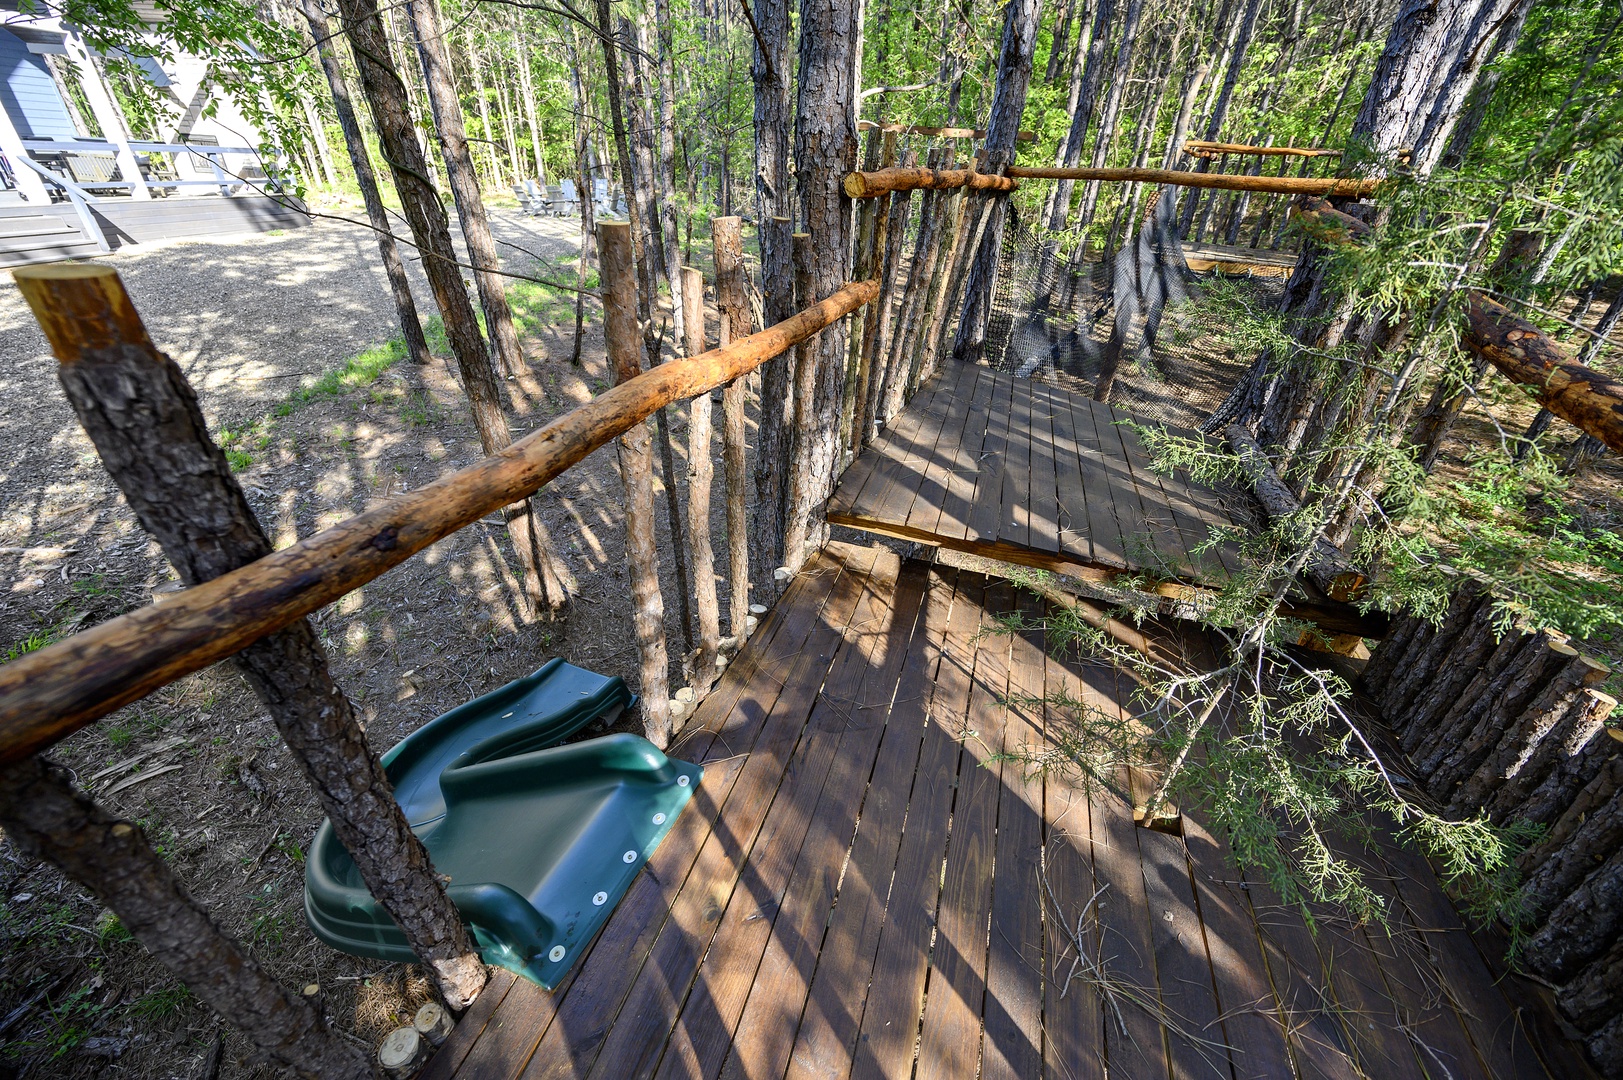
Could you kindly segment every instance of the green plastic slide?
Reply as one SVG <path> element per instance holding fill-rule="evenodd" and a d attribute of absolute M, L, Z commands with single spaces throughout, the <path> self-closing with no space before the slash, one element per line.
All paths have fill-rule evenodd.
<path fill-rule="evenodd" d="M 398 744 L 382 759 L 408 820 L 426 845 L 438 873 L 449 878 L 448 894 L 469 926 L 484 959 L 551 989 L 572 966 L 666 834 L 703 773 L 698 766 L 670 759 L 645 739 L 622 733 L 563 746 L 555 745 L 600 717 L 614 717 L 634 700 L 621 679 L 604 677 L 554 660 L 534 674 L 440 716 Z M 325 821 L 316 834 L 306 864 L 305 908 L 308 922 L 318 939 L 343 952 L 404 963 L 416 959 L 396 925 L 369 894 L 348 854 Z"/>

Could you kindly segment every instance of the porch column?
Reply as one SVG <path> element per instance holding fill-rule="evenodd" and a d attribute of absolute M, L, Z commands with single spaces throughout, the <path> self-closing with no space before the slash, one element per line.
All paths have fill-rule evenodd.
<path fill-rule="evenodd" d="M 80 37 L 74 33 L 66 39 L 67 52 L 80 73 L 81 82 L 93 112 L 106 140 L 117 146 L 116 157 L 123 179 L 134 183 L 131 193 L 135 199 L 146 200 L 150 197 L 131 146 L 124 119 L 109 91 L 98 68 Z"/>
<path fill-rule="evenodd" d="M 4 109 L 0 109 L 0 150 L 7 158 L 19 192 L 28 204 L 48 205 L 51 201 L 41 176 L 21 162 L 30 159 L 11 117 Z"/>

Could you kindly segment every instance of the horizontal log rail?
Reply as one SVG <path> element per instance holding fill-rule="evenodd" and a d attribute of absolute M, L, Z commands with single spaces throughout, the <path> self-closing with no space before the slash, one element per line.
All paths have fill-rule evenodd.
<path fill-rule="evenodd" d="M 761 332 L 695 356 L 669 361 L 613 388 L 482 461 L 165 601 L 104 622 L 0 667 L 0 765 L 19 761 L 150 692 L 226 657 L 334 601 L 486 514 L 525 498 L 586 457 L 669 404 L 715 390 L 780 354 L 876 298 L 878 281 L 852 282 L 817 304 Z"/>
<path fill-rule="evenodd" d="M 847 196 L 854 199 L 871 198 L 888 193 L 924 189 L 949 189 L 966 187 L 975 190 L 1012 191 L 1018 187 L 1017 181 L 992 173 L 983 173 L 968 169 L 935 169 L 917 166 L 899 166 L 868 172 L 852 172 L 845 177 L 843 184 Z"/>
<path fill-rule="evenodd" d="M 879 122 L 859 120 L 857 126 L 859 130 L 877 130 L 905 135 L 919 135 L 949 138 L 984 138 L 988 132 L 983 129 L 948 127 L 930 127 L 904 124 L 893 122 Z M 1017 142 L 1036 142 L 1036 133 L 1029 131 L 1020 131 L 1017 135 Z"/>
<path fill-rule="evenodd" d="M 1467 326 L 1461 340 L 1463 346 L 1512 381 L 1532 389 L 1542 407 L 1604 443 L 1615 452 L 1623 454 L 1623 381 L 1587 366 L 1537 326 L 1515 315 L 1510 309 L 1473 289 L 1467 297 Z M 1328 244 L 1359 243 L 1373 235 L 1369 225 L 1331 207 L 1324 200 L 1306 199 L 1293 206 L 1292 215 L 1306 233 Z"/>
<path fill-rule="evenodd" d="M 1236 175 L 1135 168 L 1092 168 L 1022 167 L 1014 166 L 1007 169 L 1007 176 L 1022 179 L 1051 179 L 1083 181 L 1140 182 L 1188 187 L 1291 194 L 1332 195 L 1342 197 L 1361 197 L 1372 193 L 1379 182 L 1373 179 L 1320 178 Z"/>
<path fill-rule="evenodd" d="M 1612 451 L 1623 454 L 1623 381 L 1586 366 L 1543 331 L 1480 292 L 1472 291 L 1467 299 L 1467 331 L 1462 340 L 1467 349 L 1513 381 L 1533 389 L 1542 407 L 1605 443 Z"/>
<path fill-rule="evenodd" d="M 1342 155 L 1343 150 L 1327 148 L 1303 148 L 1284 146 L 1261 146 L 1225 143 L 1197 140 L 1187 140 L 1184 145 L 1185 152 L 1195 156 L 1208 156 L 1220 154 L 1271 156 L 1325 157 Z"/>

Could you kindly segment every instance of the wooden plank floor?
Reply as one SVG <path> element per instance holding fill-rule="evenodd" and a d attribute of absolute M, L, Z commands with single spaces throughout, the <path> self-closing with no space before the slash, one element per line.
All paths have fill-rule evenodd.
<path fill-rule="evenodd" d="M 1056 661 L 1039 633 L 982 635 L 992 614 L 1042 609 L 1007 583 L 866 548 L 831 544 L 795 579 L 672 750 L 706 767 L 696 795 L 571 976 L 554 994 L 504 975 L 478 1002 L 423 1073 L 423 1077 L 685 1077 L 1154 1078 L 1544 1078 L 1571 1074 L 1543 1066 L 1504 984 L 1496 983 L 1424 861 L 1376 851 L 1374 883 L 1399 901 L 1400 922 L 1389 932 L 1320 916 L 1320 935 L 1227 860 L 1222 845 L 1191 819 L 1182 838 L 1136 828 L 1126 802 L 1052 775 L 1032 777 L 1005 753 L 1050 746 L 1064 717 L 1049 702 L 1059 690 L 1098 709 L 1119 710 L 1127 689 L 1109 666 Z M 1120 999 L 1118 1014 L 1077 962 L 1078 950 L 1154 1012 Z M 1200 645 L 1167 637 L 1164 645 L 1198 661 Z"/>
<path fill-rule="evenodd" d="M 1161 477 L 1150 468 L 1150 456 L 1126 414 L 1078 394 L 982 367 L 947 362 L 846 471 L 830 501 L 827 516 L 832 523 L 1095 579 L 1143 569 L 1164 578 L 1218 586 L 1225 580 L 1232 550 L 1202 550 L 1214 527 L 1235 524 L 1221 496 L 1181 475 Z"/>

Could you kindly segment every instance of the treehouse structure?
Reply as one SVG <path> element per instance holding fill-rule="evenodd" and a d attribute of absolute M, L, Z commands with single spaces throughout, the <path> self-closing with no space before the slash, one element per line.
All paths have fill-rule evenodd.
<path fill-rule="evenodd" d="M 1356 242 L 1363 224 L 1313 199 L 1378 194 L 1373 181 L 1274 174 L 1259 163 L 1334 159 L 1333 152 L 1191 143 L 1196 171 L 956 166 L 961 131 L 869 130 L 863 171 L 831 175 L 826 206 L 847 215 L 854 244 L 792 236 L 797 274 L 788 316 L 755 333 L 743 285 L 739 219 L 714 222 L 715 299 L 721 327 L 713 348 L 697 270 L 682 274 L 685 355 L 648 365 L 629 225 L 599 228 L 607 352 L 618 384 L 459 472 L 272 552 L 176 366 L 153 347 L 115 274 L 102 266 L 35 268 L 17 275 L 62 364 L 63 383 L 104 461 L 189 586 L 165 603 L 130 612 L 0 667 L 0 761 L 33 762 L 32 754 L 185 674 L 234 654 L 313 778 L 330 819 L 312 856 L 312 920 L 336 942 L 335 922 L 364 909 L 363 930 L 394 953 L 412 952 L 470 1004 L 423 1077 L 1580 1077 L 1596 1074 L 1565 1021 L 1580 1025 L 1596 1063 L 1617 1076 L 1620 780 L 1601 668 L 1558 635 L 1492 627 L 1487 587 L 1467 582 L 1442 626 L 1360 607 L 1363 579 L 1334 553 L 1311 549 L 1279 584 L 1283 610 L 1319 630 L 1304 637 L 1349 655 L 1376 641 L 1357 713 L 1402 782 L 1457 814 L 1523 815 L 1548 827 L 1524 858 L 1532 920 L 1523 960 L 1541 981 L 1507 973 L 1494 927 L 1467 928 L 1441 876 L 1446 871 L 1397 843 L 1398 822 L 1371 815 L 1367 844 L 1344 844 L 1391 916 L 1365 924 L 1328 905 L 1291 904 L 1198 813 L 1162 804 L 1157 775 L 1123 766 L 1105 784 L 1040 767 L 1069 753 L 1067 711 L 1128 727 L 1143 718 L 1131 671 L 1068 651 L 1042 620 L 1062 607 L 1168 673 L 1209 671 L 1225 646 L 1218 632 L 1179 617 L 1246 571 L 1232 532 L 1296 508 L 1244 432 L 1226 432 L 1257 491 L 1221 490 L 1155 466 L 1133 415 L 1093 390 L 1029 377 L 1040 368 L 993 333 L 1006 195 L 1024 182 L 1145 183 L 1145 230 L 1175 227 L 1156 263 L 1279 264 L 1286 204 L 1325 227 L 1326 242 Z M 507 698 L 431 724 L 380 763 L 327 672 L 306 616 L 489 513 L 518 505 L 594 450 L 619 440 L 639 691 L 655 792 L 633 806 L 652 815 L 623 837 L 596 791 L 559 795 L 629 743 L 537 749 L 528 728 L 503 728 Z M 457 846 L 511 829 L 507 862 L 566 866 L 559 888 L 593 896 L 604 845 L 628 847 L 620 879 L 547 966 L 514 953 L 487 981 L 452 903 L 485 866 Z M 693 455 L 685 549 L 691 553 L 696 641 L 690 698 L 673 695 L 656 549 L 649 419 L 687 402 Z M 1613 448 L 1623 448 L 1617 385 L 1485 298 L 1473 307 L 1468 347 Z M 167 892 L 160 914 L 126 918 L 138 937 L 181 911 L 195 941 L 151 934 L 210 1002 L 231 1004 L 235 978 L 280 995 L 284 1047 L 329 1062 L 327 1075 L 359 1074 L 311 1004 L 282 991 L 215 928 Z M 771 583 L 750 571 L 744 406 L 752 374 L 790 388 L 788 523 Z M 19 792 L 163 880 L 162 862 L 42 764 Z M 709 532 L 711 393 L 722 390 L 730 638 L 723 642 Z M 1149 615 L 1126 622 L 1085 596 L 1087 586 L 1137 592 Z M 43 833 L 40 844 L 74 872 L 97 881 L 97 863 Z M 1081 584 L 1016 587 L 1010 566 L 1050 570 Z M 103 881 L 108 902 L 135 911 L 151 898 Z M 470 917 L 487 960 L 501 951 L 488 926 Z M 572 806 L 593 803 L 590 828 L 573 834 Z"/>

